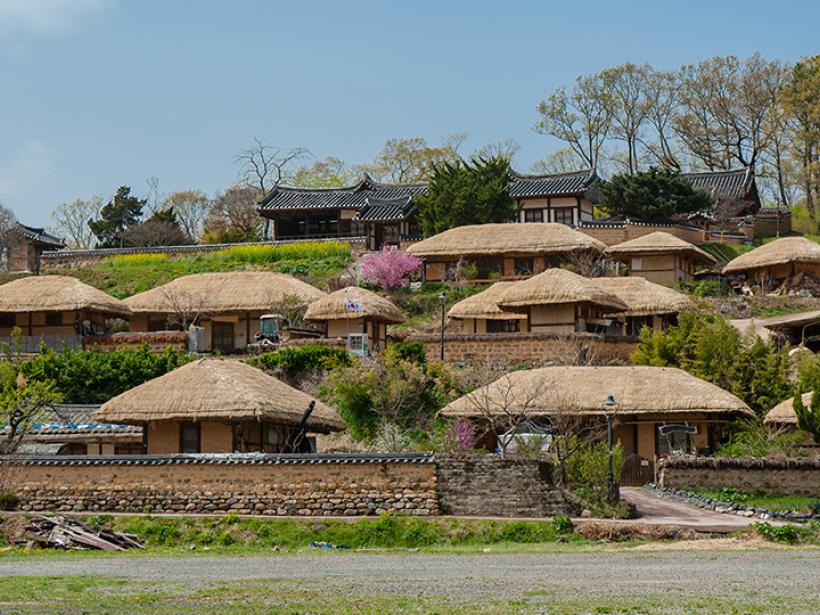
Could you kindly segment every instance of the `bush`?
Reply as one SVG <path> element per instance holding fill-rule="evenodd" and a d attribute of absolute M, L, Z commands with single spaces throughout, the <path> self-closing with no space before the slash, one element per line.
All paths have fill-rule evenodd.
<path fill-rule="evenodd" d="M 423 342 L 413 341 L 411 342 L 393 342 L 388 345 L 385 354 L 387 360 L 404 361 L 409 361 L 421 364 L 426 363 L 426 351 Z"/>
<path fill-rule="evenodd" d="M 800 431 L 786 432 L 773 431 L 758 422 L 738 422 L 733 427 L 731 438 L 716 451 L 715 456 L 726 457 L 752 457 L 795 456 L 804 454 L 802 446 L 804 436 Z"/>
<path fill-rule="evenodd" d="M 16 495 L 12 493 L 8 492 L 0 493 L 0 510 L 5 511 L 10 511 L 15 510 L 18 504 L 18 499 Z"/>
<path fill-rule="evenodd" d="M 568 516 L 560 515 L 553 518 L 553 526 L 555 530 L 558 534 L 567 534 L 572 533 L 574 528 L 573 524 L 571 520 Z"/>
<path fill-rule="evenodd" d="M 249 358 L 246 362 L 255 367 L 266 370 L 281 370 L 289 378 L 294 378 L 311 371 L 329 370 L 341 367 L 348 367 L 352 365 L 351 355 L 343 348 L 316 344 L 290 348 L 285 348 L 272 352 L 264 353 L 258 356 Z"/>
<path fill-rule="evenodd" d="M 765 539 L 774 542 L 779 542 L 793 544 L 800 542 L 804 533 L 803 529 L 791 524 L 787 524 L 780 526 L 774 526 L 767 522 L 757 522 L 752 525 L 753 531 Z"/>
<path fill-rule="evenodd" d="M 724 297 L 730 295 L 730 288 L 728 282 L 724 277 L 720 279 L 704 279 L 695 281 L 691 285 L 691 293 L 698 297 Z"/>

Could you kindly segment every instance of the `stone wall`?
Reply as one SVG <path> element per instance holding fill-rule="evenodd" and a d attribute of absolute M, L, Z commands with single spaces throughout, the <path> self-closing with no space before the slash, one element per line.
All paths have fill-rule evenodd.
<path fill-rule="evenodd" d="M 494 457 L 477 455 L 464 457 L 442 458 L 437 460 L 438 487 L 441 510 L 446 514 L 473 516 L 534 517 L 565 515 L 571 514 L 571 506 L 562 493 L 552 482 L 552 464 L 536 460 L 516 459 L 501 460 Z"/>
<path fill-rule="evenodd" d="M 577 230 L 595 238 L 610 246 L 630 240 L 638 238 L 657 231 L 667 232 L 685 241 L 698 245 L 707 241 L 704 231 L 696 227 L 679 224 L 656 224 L 625 221 L 626 222 L 597 222 L 583 223 L 577 227 Z"/>
<path fill-rule="evenodd" d="M 84 458 L 33 458 L 15 472 L 19 509 L 25 511 L 90 511 L 164 513 L 253 514 L 277 516 L 346 516 L 398 512 L 424 516 L 437 514 L 436 467 L 430 456 L 320 456 L 234 455 L 129 456 Z"/>
<path fill-rule="evenodd" d="M 658 484 L 664 487 L 694 491 L 715 491 L 727 486 L 734 487 L 742 491 L 751 493 L 761 491 L 777 496 L 797 496 L 820 497 L 820 457 L 795 459 L 735 458 L 701 458 L 685 457 L 662 460 L 658 466 Z"/>
<path fill-rule="evenodd" d="M 132 332 L 98 336 L 88 336 L 83 338 L 83 348 L 88 349 L 95 348 L 104 352 L 130 348 L 135 349 L 141 348 L 144 344 L 148 344 L 149 349 L 153 352 L 161 352 L 168 348 L 172 348 L 184 351 L 188 350 L 188 336 L 187 332 L 169 331 L 161 331 L 157 332 Z"/>
<path fill-rule="evenodd" d="M 512 367 L 522 364 L 534 365 L 552 361 L 567 365 L 585 359 L 596 363 L 627 362 L 637 346 L 637 341 L 630 338 L 619 339 L 607 338 L 593 334 L 519 333 L 499 333 L 479 335 L 460 335 L 446 334 L 444 339 L 445 361 L 452 364 L 483 363 Z M 437 360 L 440 355 L 440 336 L 409 336 L 406 341 L 419 341 L 424 343 L 428 359 Z"/>

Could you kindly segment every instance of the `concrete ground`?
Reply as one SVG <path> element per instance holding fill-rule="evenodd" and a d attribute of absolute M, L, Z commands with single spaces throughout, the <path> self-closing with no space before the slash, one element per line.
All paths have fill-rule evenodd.
<path fill-rule="evenodd" d="M 680 526 L 690 528 L 702 532 L 710 532 L 723 533 L 742 529 L 760 519 L 742 517 L 728 514 L 718 513 L 668 499 L 650 491 L 635 487 L 621 487 L 621 498 L 636 506 L 640 521 L 646 523 Z M 774 521 L 775 526 L 781 524 Z"/>

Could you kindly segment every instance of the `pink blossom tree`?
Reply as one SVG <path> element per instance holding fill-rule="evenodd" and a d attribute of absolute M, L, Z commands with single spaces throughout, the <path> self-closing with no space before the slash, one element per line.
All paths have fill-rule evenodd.
<path fill-rule="evenodd" d="M 407 254 L 391 246 L 384 246 L 381 252 L 364 256 L 362 260 L 362 274 L 367 282 L 372 285 L 387 291 L 408 286 L 410 275 L 417 272 L 421 269 L 423 262 L 421 258 Z"/>

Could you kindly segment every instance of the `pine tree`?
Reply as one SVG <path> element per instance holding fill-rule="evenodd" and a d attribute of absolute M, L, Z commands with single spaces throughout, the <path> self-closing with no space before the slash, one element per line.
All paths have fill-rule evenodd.
<path fill-rule="evenodd" d="M 131 194 L 131 188 L 127 186 L 120 186 L 113 199 L 106 204 L 101 210 L 99 219 L 89 221 L 89 227 L 98 239 L 97 247 L 103 248 L 122 247 L 124 243 L 123 238 L 123 232 L 140 221 L 147 199 L 141 199 Z"/>

